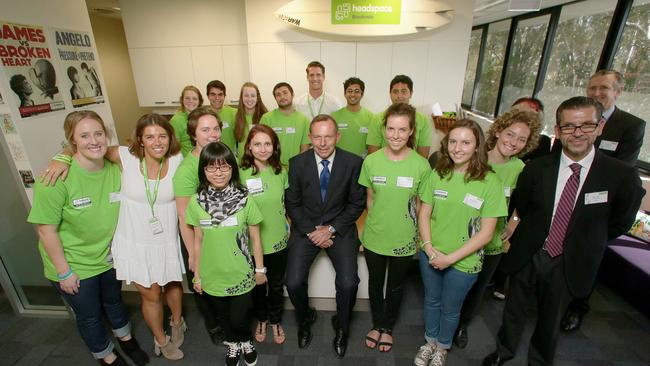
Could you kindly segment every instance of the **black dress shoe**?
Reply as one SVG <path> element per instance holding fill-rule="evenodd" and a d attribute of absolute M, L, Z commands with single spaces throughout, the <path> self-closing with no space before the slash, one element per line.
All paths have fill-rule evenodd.
<path fill-rule="evenodd" d="M 334 315 L 331 320 L 335 332 L 335 336 L 333 340 L 333 345 L 336 355 L 339 359 L 344 357 L 347 349 L 348 337 L 347 333 L 342 329 L 338 326 L 338 320 L 336 315 Z"/>
<path fill-rule="evenodd" d="M 311 331 L 311 327 L 315 322 L 317 317 L 315 309 L 311 309 L 311 310 L 306 319 L 301 322 L 298 328 L 298 344 L 301 349 L 307 348 L 310 344 L 312 340 L 313 336 Z"/>
<path fill-rule="evenodd" d="M 575 331 L 579 329 L 581 325 L 583 314 L 571 310 L 567 310 L 562 320 L 561 325 L 561 329 L 566 332 L 571 332 Z"/>
<path fill-rule="evenodd" d="M 482 362 L 481 366 L 500 366 L 510 359 L 508 359 L 502 358 L 496 351 L 484 358 Z"/>
<path fill-rule="evenodd" d="M 467 347 L 468 341 L 467 327 L 464 323 L 459 323 L 458 327 L 453 340 L 454 345 L 460 349 L 463 349 Z"/>

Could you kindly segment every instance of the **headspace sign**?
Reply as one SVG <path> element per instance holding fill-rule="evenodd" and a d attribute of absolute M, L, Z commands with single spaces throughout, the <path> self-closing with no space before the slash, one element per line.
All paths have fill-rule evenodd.
<path fill-rule="evenodd" d="M 400 24 L 401 14 L 401 0 L 331 0 L 331 24 Z"/>

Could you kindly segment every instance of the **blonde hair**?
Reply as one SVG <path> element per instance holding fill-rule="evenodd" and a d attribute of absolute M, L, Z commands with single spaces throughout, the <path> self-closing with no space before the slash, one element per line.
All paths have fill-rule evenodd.
<path fill-rule="evenodd" d="M 96 112 L 89 110 L 84 110 L 80 111 L 76 111 L 69 113 L 66 117 L 64 121 L 64 134 L 70 148 L 75 152 L 78 150 L 74 141 L 74 132 L 78 123 L 82 120 L 87 118 L 92 119 L 98 122 L 101 126 L 108 139 L 110 139 L 110 134 L 106 127 L 104 122 L 100 116 Z"/>

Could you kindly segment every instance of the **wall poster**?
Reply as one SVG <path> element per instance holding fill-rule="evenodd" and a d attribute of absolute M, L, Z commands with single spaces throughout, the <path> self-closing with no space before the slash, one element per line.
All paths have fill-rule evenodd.
<path fill-rule="evenodd" d="M 65 109 L 62 96 L 57 85 L 56 72 L 51 60 L 52 56 L 43 28 L 39 26 L 18 24 L 0 21 L 0 61 L 9 81 L 11 90 L 16 94 L 15 100 L 21 117 L 27 117 L 42 113 Z"/>

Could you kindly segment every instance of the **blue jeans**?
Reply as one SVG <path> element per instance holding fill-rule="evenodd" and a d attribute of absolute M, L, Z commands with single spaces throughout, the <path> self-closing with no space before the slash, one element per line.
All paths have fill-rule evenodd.
<path fill-rule="evenodd" d="M 131 330 L 129 319 L 122 302 L 121 295 L 121 282 L 116 279 L 115 269 L 111 269 L 102 273 L 80 281 L 80 285 L 77 294 L 71 295 L 62 291 L 59 282 L 52 281 L 52 283 L 72 309 L 75 315 L 78 329 L 83 340 L 92 353 L 95 359 L 101 359 L 109 355 L 114 350 L 114 345 L 108 333 L 102 323 L 102 308 L 106 315 L 116 337 L 123 337 L 130 334 Z"/>
<path fill-rule="evenodd" d="M 429 260 L 425 252 L 420 250 L 419 257 L 420 270 L 425 291 L 424 300 L 425 338 L 430 344 L 434 342 L 443 349 L 449 349 L 459 322 L 460 313 L 465 297 L 477 278 L 479 274 L 469 274 L 450 267 L 443 270 L 436 270 L 429 264 Z"/>

